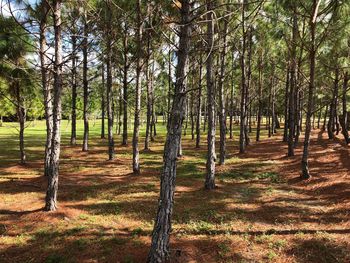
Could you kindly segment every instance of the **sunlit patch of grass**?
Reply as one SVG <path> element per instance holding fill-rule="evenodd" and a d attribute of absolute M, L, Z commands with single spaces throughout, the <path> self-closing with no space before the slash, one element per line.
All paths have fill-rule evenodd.
<path fill-rule="evenodd" d="M 210 235 L 215 229 L 215 225 L 209 222 L 200 220 L 201 221 L 191 221 L 187 223 L 186 229 L 192 233 L 199 234 L 208 234 Z"/>
<path fill-rule="evenodd" d="M 270 262 L 274 262 L 278 256 L 275 251 L 271 250 L 269 250 L 266 256 L 266 257 Z"/>
<path fill-rule="evenodd" d="M 25 246 L 32 238 L 33 237 L 29 234 L 21 234 L 14 236 L 10 236 L 4 235 L 0 237 L 0 244 L 7 245 L 21 246 Z"/>

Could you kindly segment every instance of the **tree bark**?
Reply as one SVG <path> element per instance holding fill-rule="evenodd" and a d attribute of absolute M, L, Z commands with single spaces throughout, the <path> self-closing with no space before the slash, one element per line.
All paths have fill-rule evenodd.
<path fill-rule="evenodd" d="M 342 131 L 345 141 L 346 145 L 350 143 L 349 133 L 348 132 L 347 126 L 348 128 L 347 111 L 347 93 L 349 77 L 348 72 L 345 72 L 344 74 L 344 78 L 342 94 L 342 116 L 341 121 Z"/>
<path fill-rule="evenodd" d="M 313 113 L 314 89 L 315 75 L 316 53 L 316 49 L 317 49 L 315 41 L 316 27 L 316 21 L 313 17 L 317 18 L 317 1 L 313 0 L 312 15 L 309 22 L 311 42 L 309 51 L 310 69 L 309 83 L 308 96 L 308 100 L 306 120 L 305 136 L 304 143 L 303 153 L 302 157 L 301 166 L 302 170 L 301 179 L 308 179 L 311 177 L 310 174 L 308 164 L 309 149 L 311 132 L 311 118 Z"/>
<path fill-rule="evenodd" d="M 146 73 L 147 93 L 147 107 L 146 126 L 145 143 L 144 148 L 145 150 L 149 150 L 149 145 L 151 133 L 152 133 L 151 128 L 152 123 L 151 123 L 153 111 L 152 113 L 152 106 L 153 102 L 152 100 L 153 96 L 152 92 L 153 94 L 150 72 L 150 54 L 151 50 L 150 43 L 150 36 L 148 36 L 147 41 L 147 57 L 146 70 L 145 68 Z"/>
<path fill-rule="evenodd" d="M 256 140 L 257 142 L 260 141 L 261 124 L 262 116 L 262 110 L 263 106 L 262 95 L 263 75 L 263 54 L 260 54 L 259 59 L 259 67 L 258 88 L 258 106 L 257 123 Z"/>
<path fill-rule="evenodd" d="M 54 0 L 53 3 L 54 32 L 55 36 L 55 50 L 54 73 L 54 80 L 53 103 L 53 118 L 52 141 L 51 145 L 52 145 L 50 160 L 50 166 L 48 176 L 48 186 L 46 194 L 46 200 L 45 211 L 55 211 L 57 208 L 57 196 L 58 186 L 59 168 L 60 148 L 61 138 L 60 134 L 61 118 L 61 105 L 62 83 L 62 52 L 61 19 L 61 0 Z"/>
<path fill-rule="evenodd" d="M 108 23 L 106 35 L 106 58 L 107 88 L 107 92 L 106 96 L 107 102 L 107 107 L 108 129 L 108 159 L 112 161 L 115 157 L 114 143 L 113 132 L 113 119 L 114 121 L 113 115 L 112 102 L 113 104 L 112 82 L 112 49 L 111 32 L 110 23 Z M 108 21 L 111 21 L 111 15 L 109 7 L 108 10 Z"/>
<path fill-rule="evenodd" d="M 52 125 L 53 127 L 52 118 L 52 106 L 51 93 L 48 81 L 47 66 L 46 52 L 47 48 L 46 38 L 47 24 L 47 17 L 49 9 L 46 1 L 42 1 L 41 5 L 42 9 L 42 14 L 40 22 L 40 37 L 39 44 L 40 52 L 39 52 L 41 67 L 41 81 L 44 99 L 45 118 L 46 124 L 46 142 L 45 146 L 44 169 L 44 175 L 48 177 L 48 173 L 50 162 L 51 149 L 52 131 Z"/>
<path fill-rule="evenodd" d="M 101 118 L 101 138 L 104 139 L 105 137 L 105 110 L 106 106 L 105 95 L 105 77 L 104 62 L 102 62 L 102 67 L 101 71 L 102 78 L 101 95 L 101 113 L 102 111 Z"/>
<path fill-rule="evenodd" d="M 128 59 L 128 29 L 126 25 L 125 26 L 124 30 L 123 47 L 124 55 L 124 59 L 123 64 L 124 62 L 123 69 L 123 130 L 122 141 L 122 145 L 127 145 L 128 143 L 128 72 L 129 68 Z"/>
<path fill-rule="evenodd" d="M 215 146 L 216 121 L 215 120 L 215 91 L 213 75 L 213 52 L 212 48 L 214 35 L 214 26 L 213 15 L 210 11 L 213 9 L 213 5 L 212 0 L 207 0 L 206 2 L 208 14 L 207 12 L 207 35 L 208 55 L 206 63 L 206 70 L 207 92 L 208 121 L 207 145 L 208 149 L 207 155 L 206 170 L 207 170 L 205 183 L 205 189 L 211 190 L 215 188 L 215 163 L 216 159 Z"/>
<path fill-rule="evenodd" d="M 201 123 L 202 112 L 201 114 L 202 104 L 202 71 L 203 65 L 202 58 L 202 54 L 200 55 L 199 70 L 198 89 L 197 105 L 197 109 L 196 116 L 197 114 L 196 123 L 196 148 L 200 148 L 201 131 L 200 127 Z"/>
<path fill-rule="evenodd" d="M 89 128 L 89 98 L 88 73 L 88 28 L 87 15 L 85 12 L 84 16 L 83 39 L 82 45 L 83 57 L 83 111 L 84 127 L 83 142 L 82 151 L 88 151 Z"/>
<path fill-rule="evenodd" d="M 290 77 L 289 79 L 290 73 L 289 75 L 290 69 L 289 65 L 287 66 L 286 81 L 285 92 L 284 109 L 284 127 L 283 142 L 287 142 L 288 140 L 288 117 L 289 111 L 288 107 L 289 103 L 289 83 Z"/>
<path fill-rule="evenodd" d="M 223 38 L 222 42 L 223 46 L 220 56 L 220 73 L 218 82 L 219 98 L 219 117 L 220 139 L 220 151 L 219 164 L 221 165 L 225 163 L 226 149 L 226 114 L 224 93 L 224 89 L 225 67 L 225 61 L 227 50 L 227 42 L 228 24 L 228 20 L 226 19 L 225 18 L 224 23 Z"/>
<path fill-rule="evenodd" d="M 140 174 L 139 151 L 138 145 L 139 139 L 140 122 L 141 104 L 141 77 L 142 63 L 141 59 L 142 55 L 142 32 L 141 9 L 141 0 L 137 0 L 137 20 L 136 41 L 137 49 L 136 68 L 136 72 L 135 101 L 134 124 L 133 139 L 132 143 L 133 153 L 133 159 L 132 157 L 133 162 L 132 166 L 134 174 Z"/>
<path fill-rule="evenodd" d="M 240 153 L 244 153 L 247 144 L 246 131 L 245 133 L 246 127 L 246 108 L 247 100 L 246 102 L 247 97 L 246 94 L 247 90 L 246 75 L 245 55 L 246 51 L 246 40 L 245 19 L 245 12 L 247 1 L 248 0 L 243 0 L 242 3 L 242 10 L 241 14 L 242 22 L 242 34 L 243 42 L 242 40 L 241 63 L 241 95 L 240 116 L 240 139 L 239 141 Z"/>
<path fill-rule="evenodd" d="M 179 38 L 178 60 L 176 68 L 176 75 L 175 92 L 172 107 L 169 118 L 167 135 L 164 148 L 163 167 L 163 171 L 161 177 L 161 186 L 158 206 L 158 210 L 152 235 L 151 247 L 148 255 L 147 262 L 156 263 L 166 262 L 169 258 L 169 238 L 171 230 L 171 218 L 173 209 L 175 185 L 176 173 L 176 164 L 178 149 L 181 137 L 181 129 L 184 116 L 184 106 L 186 99 L 186 78 L 188 70 L 188 61 L 191 33 L 191 24 L 190 19 L 191 7 L 190 0 L 182 0 L 180 9 L 181 15 L 181 24 Z"/>
<path fill-rule="evenodd" d="M 295 104 L 296 82 L 296 48 L 298 31 L 297 8 L 295 3 L 293 6 L 293 19 L 292 40 L 291 55 L 290 78 L 290 84 L 289 99 L 288 130 L 288 157 L 294 156 L 294 145 L 295 125 L 295 117 L 296 113 L 295 108 Z"/>
<path fill-rule="evenodd" d="M 339 80 L 339 70 L 338 67 L 335 71 L 335 76 L 333 92 L 332 99 L 330 106 L 329 115 L 329 119 L 327 127 L 327 130 L 329 139 L 334 139 L 334 130 L 336 115 L 337 115 L 336 112 L 338 98 Z"/>

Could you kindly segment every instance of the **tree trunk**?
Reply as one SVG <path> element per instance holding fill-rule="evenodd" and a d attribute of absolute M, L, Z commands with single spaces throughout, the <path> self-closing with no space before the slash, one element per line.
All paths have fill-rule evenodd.
<path fill-rule="evenodd" d="M 271 112 L 272 125 L 271 130 L 273 136 L 276 132 L 276 121 L 275 104 L 275 95 L 274 78 L 274 69 L 273 72 L 271 79 Z"/>
<path fill-rule="evenodd" d="M 106 59 L 107 81 L 107 92 L 106 96 L 107 102 L 107 107 L 108 129 L 108 152 L 109 160 L 113 160 L 115 156 L 114 144 L 113 131 L 113 112 L 112 105 L 113 101 L 112 84 L 112 61 L 111 32 L 110 24 L 108 24 L 106 38 Z M 111 16 L 110 9 L 108 9 L 108 20 L 111 21 Z"/>
<path fill-rule="evenodd" d="M 258 87 L 258 106 L 257 123 L 256 140 L 257 142 L 260 141 L 261 124 L 262 116 L 262 106 L 263 108 L 262 99 L 262 94 L 263 76 L 263 71 L 262 73 L 263 67 L 263 54 L 260 54 L 259 59 L 259 68 Z"/>
<path fill-rule="evenodd" d="M 54 73 L 53 107 L 53 118 L 52 141 L 52 146 L 50 160 L 50 166 L 48 176 L 48 186 L 46 194 L 46 200 L 45 211 L 55 211 L 57 208 L 57 197 L 58 185 L 59 169 L 60 147 L 61 138 L 60 134 L 61 116 L 61 105 L 62 83 L 62 52 L 61 19 L 61 0 L 54 0 L 53 3 L 54 32 L 55 36 L 55 50 Z"/>
<path fill-rule="evenodd" d="M 339 79 L 339 69 L 337 68 L 335 72 L 335 76 L 333 92 L 332 99 L 330 106 L 329 115 L 329 119 L 327 129 L 329 139 L 334 139 L 334 130 L 336 114 L 336 107 L 338 95 Z"/>
<path fill-rule="evenodd" d="M 212 49 L 214 33 L 214 25 L 213 16 L 212 12 L 207 12 L 207 45 L 208 55 L 206 63 L 206 70 L 207 92 L 208 118 L 208 123 L 207 144 L 208 150 L 207 154 L 206 171 L 207 169 L 205 184 L 205 189 L 211 190 L 215 188 L 215 163 L 216 159 L 215 146 L 215 133 L 216 129 L 215 112 L 215 95 L 213 75 L 213 58 Z M 207 0 L 206 3 L 207 7 L 207 11 L 211 11 L 213 8 L 213 4 L 211 0 Z"/>
<path fill-rule="evenodd" d="M 88 28 L 87 19 L 87 15 L 85 12 L 84 17 L 84 23 L 83 34 L 84 34 L 82 43 L 83 59 L 83 102 L 84 100 L 83 107 L 84 131 L 83 138 L 83 142 L 82 151 L 88 151 L 89 128 L 89 98 L 88 73 Z"/>
<path fill-rule="evenodd" d="M 326 110 L 325 111 L 323 123 L 322 130 L 325 131 L 326 127 L 328 113 L 328 109 L 329 109 L 328 105 L 326 105 Z"/>
<path fill-rule="evenodd" d="M 308 94 L 308 100 L 307 111 L 306 122 L 305 135 L 304 146 L 301 164 L 302 171 L 301 178 L 304 179 L 308 179 L 311 177 L 309 172 L 308 163 L 309 150 L 311 130 L 311 119 L 313 112 L 314 90 L 315 74 L 316 53 L 317 49 L 315 41 L 316 28 L 317 8 L 317 1 L 313 0 L 312 16 L 310 18 L 309 25 L 310 29 L 311 41 L 309 52 L 310 66 L 310 74 Z"/>
<path fill-rule="evenodd" d="M 249 113 L 248 109 L 249 105 L 251 105 L 250 97 L 249 93 L 251 84 L 252 76 L 251 68 L 252 62 L 252 54 L 253 36 L 252 27 L 250 26 L 247 33 L 248 35 L 248 39 L 247 37 L 248 43 L 247 64 L 246 82 L 245 89 L 245 97 L 246 95 L 245 104 L 245 122 L 244 126 L 245 138 L 245 142 L 246 146 L 250 145 L 250 139 L 248 131 L 248 123 L 249 119 L 248 117 Z M 248 0 L 245 5 L 249 6 L 248 5 Z"/>
<path fill-rule="evenodd" d="M 197 105 L 197 109 L 196 127 L 196 148 L 200 148 L 200 144 L 201 132 L 200 128 L 201 122 L 202 112 L 201 114 L 202 102 L 202 66 L 203 68 L 202 61 L 202 54 L 200 55 L 199 70 L 198 89 Z"/>
<path fill-rule="evenodd" d="M 151 107 L 151 131 L 150 133 L 151 137 L 151 141 L 154 142 L 155 140 L 155 136 L 157 136 L 157 132 L 156 128 L 157 118 L 155 108 L 155 102 L 154 87 L 154 83 L 155 67 L 155 63 L 154 60 L 152 64 L 151 79 L 151 102 L 152 100 Z"/>
<path fill-rule="evenodd" d="M 348 72 L 345 72 L 344 74 L 344 78 L 342 94 L 342 116 L 341 121 L 342 131 L 345 141 L 346 144 L 349 144 L 350 142 L 349 134 L 347 129 L 348 125 L 347 114 L 347 100 L 346 96 L 347 96 L 348 83 L 349 79 Z"/>
<path fill-rule="evenodd" d="M 127 145 L 128 143 L 128 71 L 129 67 L 128 62 L 128 29 L 126 25 L 125 26 L 124 30 L 123 47 L 124 54 L 123 77 L 123 130 L 122 141 L 122 145 Z"/>
<path fill-rule="evenodd" d="M 289 103 L 289 79 L 290 73 L 289 75 L 290 69 L 288 64 L 286 78 L 285 94 L 284 107 L 284 127 L 283 142 L 287 142 L 288 140 L 288 119 L 289 111 L 288 107 Z"/>
<path fill-rule="evenodd" d="M 101 72 L 102 78 L 101 96 L 101 109 L 102 113 L 101 120 L 101 138 L 105 139 L 105 107 L 106 109 L 105 100 L 105 75 L 104 66 L 104 62 L 102 62 L 102 74 Z M 108 53 L 107 56 L 108 58 Z"/>
<path fill-rule="evenodd" d="M 123 90 L 121 87 L 119 90 L 119 107 L 118 124 L 118 129 L 117 134 L 120 135 L 121 133 L 122 122 L 123 110 Z"/>
<path fill-rule="evenodd" d="M 191 140 L 194 140 L 194 114 L 193 110 L 194 106 L 194 93 L 192 90 L 190 98 L 190 114 L 191 130 Z M 194 86 L 194 82 L 192 86 L 193 88 Z M 194 79 L 194 77 L 191 78 Z"/>
<path fill-rule="evenodd" d="M 219 164 L 221 165 L 225 163 L 226 151 L 226 119 L 224 91 L 224 84 L 223 86 L 225 75 L 225 61 L 227 50 L 227 42 L 228 24 L 228 20 L 226 19 L 225 18 L 224 22 L 223 39 L 222 43 L 223 45 L 222 51 L 220 55 L 220 62 L 221 66 L 220 69 L 220 73 L 218 82 L 219 100 L 219 117 L 220 139 L 220 151 Z"/>
<path fill-rule="evenodd" d="M 230 92 L 230 109 L 229 126 L 229 138 L 232 139 L 233 139 L 233 116 L 234 112 L 233 105 L 234 85 L 232 85 Z"/>
<path fill-rule="evenodd" d="M 52 133 L 52 125 L 53 127 L 52 118 L 52 107 L 51 92 L 49 87 L 47 70 L 47 66 L 46 52 L 47 48 L 46 39 L 48 6 L 46 1 L 42 1 L 42 15 L 40 23 L 40 40 L 39 44 L 40 52 L 39 51 L 41 66 L 41 81 L 44 99 L 44 103 L 46 126 L 46 142 L 45 146 L 44 169 L 44 175 L 48 177 L 48 173 L 50 162 L 51 149 Z"/>
<path fill-rule="evenodd" d="M 293 19 L 292 42 L 291 52 L 290 81 L 289 101 L 288 126 L 288 157 L 294 156 L 294 145 L 295 125 L 295 117 L 296 113 L 295 108 L 295 104 L 296 82 L 296 50 L 298 30 L 297 11 L 296 3 L 293 6 Z"/>
<path fill-rule="evenodd" d="M 323 106 L 319 111 L 317 123 L 317 129 L 320 129 L 320 125 L 322 114 L 322 110 Z"/>
<path fill-rule="evenodd" d="M 243 38 L 241 56 L 241 95 L 240 116 L 240 138 L 239 143 L 240 149 L 240 153 L 244 153 L 245 151 L 247 138 L 246 137 L 245 127 L 246 121 L 246 102 L 247 104 L 246 98 L 247 98 L 246 94 L 247 88 L 245 66 L 246 68 L 245 62 L 246 42 L 245 21 L 245 10 L 247 2 L 247 0 L 243 0 L 242 3 L 242 10 L 241 14 L 242 22 L 242 36 Z"/>
<path fill-rule="evenodd" d="M 141 104 L 141 77 L 142 63 L 141 59 L 142 55 L 142 31 L 141 8 L 141 0 L 137 0 L 137 20 L 136 41 L 137 48 L 136 69 L 136 75 L 135 98 L 135 102 L 134 123 L 133 140 L 132 144 L 133 152 L 133 163 L 132 165 L 134 174 L 140 174 L 139 151 L 138 145 L 139 139 L 140 122 Z"/>
<path fill-rule="evenodd" d="M 161 184 L 160 195 L 158 205 L 158 210 L 153 231 L 150 251 L 148 255 L 147 262 L 156 263 L 166 262 L 169 258 L 169 239 L 171 228 L 171 218 L 173 209 L 175 185 L 176 173 L 176 164 L 178 149 L 181 137 L 181 129 L 184 116 L 184 106 L 186 99 L 186 78 L 188 69 L 188 60 L 190 44 L 191 30 L 190 14 L 191 10 L 190 0 L 183 0 L 180 8 L 181 16 L 181 24 L 179 38 L 179 46 L 177 62 L 175 91 L 172 108 L 169 118 L 167 135 L 164 148 L 163 167 L 163 171 L 161 177 Z"/>
<path fill-rule="evenodd" d="M 168 62 L 168 88 L 167 105 L 167 123 L 169 123 L 170 114 L 171 108 L 171 94 L 172 87 L 171 64 L 171 50 L 169 47 Z"/>
<path fill-rule="evenodd" d="M 151 50 L 150 43 L 150 36 L 148 36 L 147 41 L 147 60 L 145 72 L 146 72 L 147 93 L 147 107 L 146 126 L 145 143 L 144 148 L 145 150 L 149 150 L 150 135 L 152 133 L 151 128 L 152 123 L 151 122 L 153 111 L 152 113 L 152 108 L 153 100 L 152 102 L 153 95 L 150 70 L 150 54 Z"/>

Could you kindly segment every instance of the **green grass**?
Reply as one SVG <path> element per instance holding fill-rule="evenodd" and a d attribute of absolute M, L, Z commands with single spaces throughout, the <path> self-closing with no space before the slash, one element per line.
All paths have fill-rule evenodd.
<path fill-rule="evenodd" d="M 11 230 L 10 235 L 1 232 L 0 247 L 14 257 L 12 262 L 114 262 L 117 256 L 118 262 L 145 262 L 138 256 L 147 254 L 158 203 L 160 175 L 162 168 L 164 140 L 167 128 L 160 122 L 157 126 L 158 135 L 151 144 L 151 151 L 143 151 L 145 126 L 141 127 L 140 148 L 141 176 L 132 175 L 131 164 L 132 153 L 131 144 L 132 125 L 129 125 L 129 146 L 121 146 L 121 135 L 115 135 L 117 159 L 108 163 L 106 140 L 100 138 L 101 120 L 91 121 L 89 145 L 91 153 L 81 153 L 83 127 L 82 121 L 78 121 L 78 146 L 70 147 L 70 124 L 66 119 L 62 123 L 62 146 L 60 172 L 59 209 L 56 213 L 32 212 L 21 214 L 0 215 L 0 222 L 4 221 L 7 227 L 4 231 Z M 303 217 L 313 220 L 315 213 L 306 209 L 307 203 L 287 201 L 287 197 L 297 201 L 300 193 L 292 188 L 288 189 L 282 177 L 274 171 L 279 161 L 267 161 L 262 158 L 246 158 L 238 153 L 237 138 L 239 128 L 235 125 L 234 140 L 227 140 L 228 157 L 225 166 L 217 166 L 217 190 L 207 192 L 203 187 L 206 170 L 206 137 L 203 133 L 201 149 L 195 149 L 189 134 L 183 138 L 183 157 L 179 158 L 177 164 L 177 176 L 174 208 L 172 220 L 172 234 L 171 243 L 184 248 L 184 255 L 189 251 L 195 251 L 199 254 L 207 254 L 211 262 L 264 262 L 282 259 L 288 260 L 293 247 L 298 247 L 298 262 L 308 262 L 300 260 L 310 257 L 300 244 L 308 238 L 320 241 L 311 247 L 314 251 L 325 250 L 327 260 L 337 252 L 347 251 L 345 247 L 338 247 L 333 237 L 323 231 L 312 234 L 277 235 L 278 229 L 286 226 L 276 224 L 275 218 L 285 222 L 291 222 L 289 228 L 296 228 L 295 224 L 302 224 Z M 18 166 L 18 133 L 15 128 L 16 124 L 6 123 L 0 129 L 0 199 L 5 211 L 35 211 L 43 206 L 45 194 L 46 179 L 42 177 L 42 165 L 45 140 L 45 121 L 36 121 L 34 126 L 29 124 L 25 132 L 25 143 L 28 166 Z M 295 210 L 294 215 L 289 215 L 285 208 L 292 205 Z M 306 222 L 314 227 L 323 228 L 318 223 Z M 266 137 L 267 132 L 263 131 L 262 140 Z M 323 247 L 321 240 L 327 242 Z M 260 233 L 254 236 L 254 230 Z M 249 251 L 243 249 L 249 246 Z"/>

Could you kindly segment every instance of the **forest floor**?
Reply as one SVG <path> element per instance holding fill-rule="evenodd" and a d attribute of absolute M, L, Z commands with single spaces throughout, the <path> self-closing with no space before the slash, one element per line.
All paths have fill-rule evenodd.
<path fill-rule="evenodd" d="M 308 181 L 299 181 L 301 144 L 297 147 L 295 157 L 286 158 L 287 148 L 279 135 L 269 138 L 264 137 L 260 143 L 252 142 L 245 154 L 238 154 L 237 130 L 232 141 L 228 139 L 228 157 L 225 166 L 217 166 L 217 189 L 210 191 L 204 190 L 205 162 L 206 148 L 203 142 L 200 150 L 195 149 L 194 143 L 188 135 L 183 139 L 183 157 L 179 159 L 178 164 L 171 250 L 173 262 L 305 262 L 309 263 L 350 262 L 350 165 L 349 148 L 343 144 L 341 137 L 331 141 L 326 138 L 327 134 L 315 129 L 312 138 L 310 152 L 310 168 L 313 178 Z M 6 124 L 0 130 L 0 262 L 145 262 L 150 244 L 150 236 L 156 211 L 159 192 L 159 177 L 162 165 L 162 156 L 165 128 L 159 123 L 157 140 L 151 143 L 151 151 L 141 151 L 141 175 L 132 175 L 131 164 L 131 143 L 126 147 L 120 147 L 120 135 L 117 140 L 115 161 L 107 161 L 106 141 L 99 138 L 99 124 L 91 125 L 90 149 L 88 153 L 81 151 L 81 145 L 69 147 L 69 124 L 63 122 L 63 144 L 58 197 L 59 211 L 49 213 L 42 211 L 47 180 L 43 175 L 44 122 L 38 122 L 35 127 L 28 127 L 26 131 L 28 162 L 24 167 L 18 164 L 17 140 L 15 130 Z M 77 133 L 82 134 L 81 123 Z M 203 133 L 202 142 L 207 141 Z M 143 143 L 141 139 L 140 144 L 142 150 Z"/>

